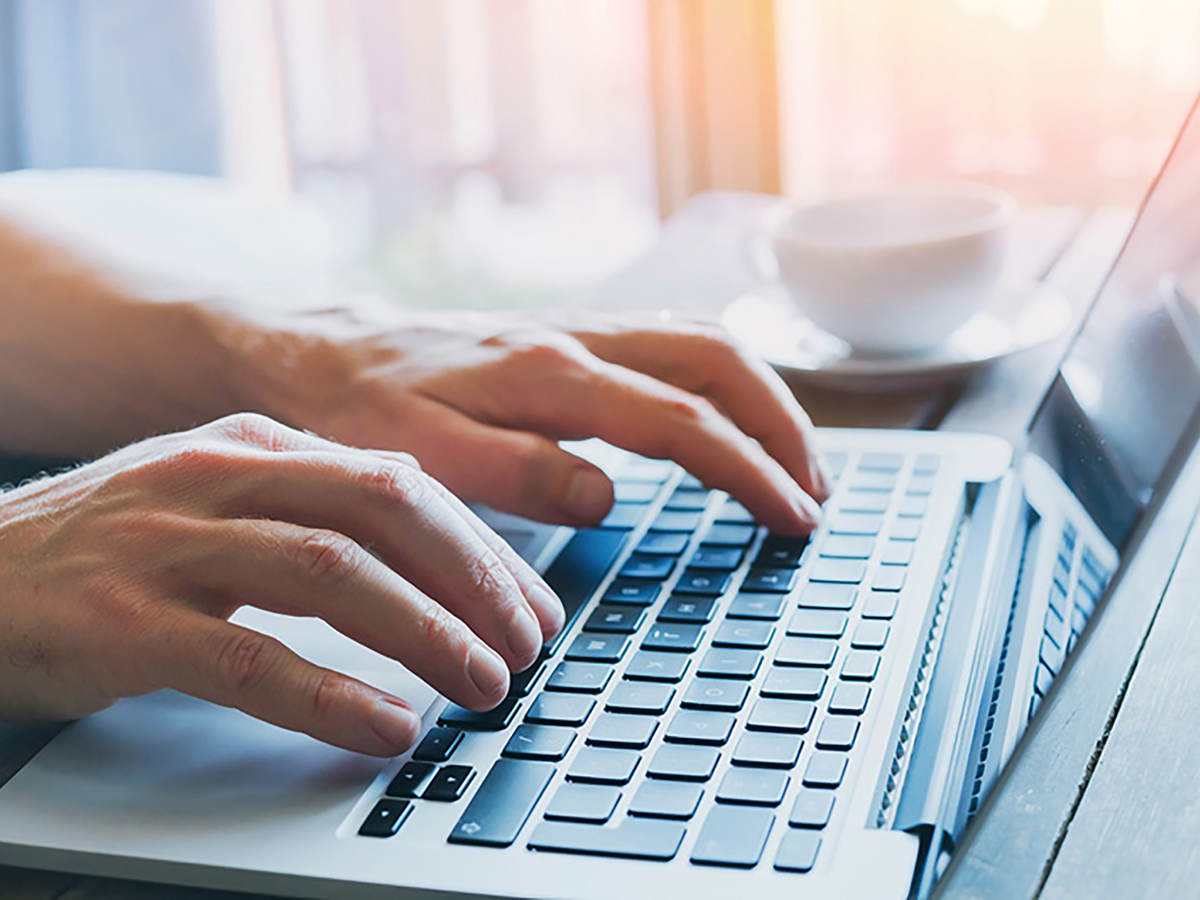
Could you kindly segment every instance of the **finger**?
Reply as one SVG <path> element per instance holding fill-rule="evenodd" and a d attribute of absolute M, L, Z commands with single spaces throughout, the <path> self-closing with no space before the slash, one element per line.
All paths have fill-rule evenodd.
<path fill-rule="evenodd" d="M 523 670 L 535 660 L 543 643 L 542 628 L 511 569 L 433 485 L 433 479 L 419 470 L 370 453 L 334 445 L 336 452 L 308 451 L 249 456 L 237 470 L 241 473 L 223 487 L 227 498 L 217 506 L 217 515 L 267 518 L 342 533 L 370 550 L 413 585 L 445 606 L 502 656 L 513 671 Z"/>
<path fill-rule="evenodd" d="M 589 350 L 604 360 L 642 372 L 714 401 L 741 430 L 758 441 L 805 490 L 822 502 L 829 497 L 830 483 L 815 448 L 815 433 L 810 419 L 780 377 L 761 360 L 745 352 L 720 330 L 699 326 L 669 330 L 662 327 L 628 331 L 582 332 L 574 334 Z"/>
<path fill-rule="evenodd" d="M 420 716 L 401 700 L 343 674 L 308 663 L 279 642 L 257 632 L 191 611 L 183 611 L 163 624 L 162 639 L 149 651 L 164 686 L 219 704 L 238 709 L 260 719 L 346 749 L 381 756 L 400 754 L 413 744 L 421 729 Z"/>
<path fill-rule="evenodd" d="M 674 459 L 711 487 L 727 490 L 770 528 L 781 533 L 807 533 L 815 527 L 820 509 L 787 472 L 754 441 L 744 434 L 709 401 L 641 373 L 593 358 L 587 369 L 568 378 L 537 376 L 527 372 L 507 386 L 515 400 L 510 424 L 554 437 L 588 433 L 645 456 Z"/>
<path fill-rule="evenodd" d="M 490 709 L 506 696 L 509 675 L 504 661 L 456 617 L 342 534 L 278 521 L 243 519 L 210 521 L 199 524 L 193 542 L 206 551 L 175 567 L 179 576 L 189 584 L 226 601 L 221 613 L 245 604 L 289 615 L 317 616 L 353 640 L 398 661 L 450 699 L 472 709 Z"/>

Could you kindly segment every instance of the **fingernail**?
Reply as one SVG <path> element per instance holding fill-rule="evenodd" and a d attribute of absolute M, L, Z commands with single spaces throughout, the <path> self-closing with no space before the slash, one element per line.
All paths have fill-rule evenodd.
<path fill-rule="evenodd" d="M 401 752 L 414 743 L 420 728 L 420 720 L 413 711 L 396 699 L 384 697 L 376 700 L 371 711 L 370 724 L 378 736 Z"/>
<path fill-rule="evenodd" d="M 828 499 L 832 491 L 832 477 L 824 460 L 819 457 L 814 457 L 810 466 L 810 476 L 816 488 L 820 495 L 819 499 L 823 501 Z"/>
<path fill-rule="evenodd" d="M 793 494 L 793 504 L 801 519 L 805 521 L 809 526 L 815 528 L 821 519 L 822 512 L 820 506 L 806 493 L 801 489 L 797 487 Z"/>
<path fill-rule="evenodd" d="M 558 633 L 562 628 L 565 622 L 565 612 L 559 598 L 545 584 L 536 584 L 530 588 L 530 602 L 541 612 L 543 623 L 542 627 L 543 641 L 548 640 Z"/>
<path fill-rule="evenodd" d="M 569 483 L 563 502 L 563 510 L 569 518 L 587 522 L 598 522 L 606 515 L 612 504 L 612 488 L 609 479 L 602 473 L 593 469 L 580 468 L 576 470 Z"/>
<path fill-rule="evenodd" d="M 498 702 L 508 690 L 508 669 L 502 658 L 486 645 L 475 643 L 468 651 L 467 670 L 469 677 L 479 692 L 490 702 Z"/>
<path fill-rule="evenodd" d="M 543 642 L 540 625 L 531 610 L 523 604 L 519 604 L 516 608 L 510 621 L 506 637 L 510 653 L 517 660 L 523 664 L 532 660 L 538 654 Z"/>

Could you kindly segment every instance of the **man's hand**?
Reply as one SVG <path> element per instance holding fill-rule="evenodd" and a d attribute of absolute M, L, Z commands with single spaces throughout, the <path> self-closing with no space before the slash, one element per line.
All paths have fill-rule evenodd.
<path fill-rule="evenodd" d="M 479 314 L 404 316 L 393 310 L 367 311 L 350 309 L 294 319 L 271 332 L 242 335 L 230 320 L 219 320 L 210 330 L 222 334 L 247 375 L 238 378 L 248 407 L 352 445 L 403 448 L 417 456 L 424 468 L 461 497 L 541 520 L 576 525 L 595 524 L 612 504 L 612 487 L 603 472 L 559 448 L 556 441 L 596 436 L 643 455 L 674 459 L 711 487 L 727 490 L 774 531 L 800 534 L 814 528 L 829 487 L 814 449 L 811 422 L 779 378 L 765 364 L 741 351 L 719 327 L 700 323 L 665 323 L 653 318 L 632 326 L 592 317 L 555 327 L 534 321 Z"/>
<path fill-rule="evenodd" d="M 83 467 L 0 494 L 0 717 L 77 717 L 129 696 L 172 687 L 353 750 L 387 756 L 404 750 L 417 736 L 420 717 L 401 701 L 351 678 L 306 662 L 275 640 L 224 621 L 240 606 L 252 605 L 288 615 L 318 616 L 354 640 L 400 661 L 450 699 L 475 710 L 491 708 L 507 693 L 508 674 L 532 663 L 544 639 L 562 627 L 563 609 L 544 582 L 506 544 L 406 454 L 352 449 L 297 432 L 257 415 L 235 415 L 191 431 L 146 440 Z"/>

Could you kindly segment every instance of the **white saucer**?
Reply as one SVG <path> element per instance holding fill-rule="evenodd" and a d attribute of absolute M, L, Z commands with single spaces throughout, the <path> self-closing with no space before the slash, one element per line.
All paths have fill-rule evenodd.
<path fill-rule="evenodd" d="M 1043 344 L 1061 335 L 1073 320 L 1071 303 L 1059 289 L 1043 282 L 1031 282 L 998 291 L 993 300 L 937 347 L 920 355 L 857 355 L 847 343 L 825 331 L 799 312 L 780 285 L 767 284 L 740 296 L 722 312 L 722 321 L 727 329 L 784 374 L 818 385 L 845 390 L 909 389 L 934 382 L 959 378 L 970 370 Z"/>

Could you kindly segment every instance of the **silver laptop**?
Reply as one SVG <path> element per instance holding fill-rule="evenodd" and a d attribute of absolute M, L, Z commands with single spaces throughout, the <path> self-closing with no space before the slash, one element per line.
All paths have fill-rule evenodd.
<path fill-rule="evenodd" d="M 582 446 L 614 477 L 618 503 L 601 528 L 575 532 L 494 515 L 493 521 L 561 594 L 571 622 L 496 710 L 481 714 L 450 705 L 394 662 L 343 639 L 322 623 L 242 610 L 240 622 L 270 632 L 316 662 L 341 669 L 424 705 L 425 733 L 414 751 L 389 762 L 352 754 L 168 691 L 128 701 L 67 727 L 0 791 L 0 863 L 302 896 L 475 895 L 551 898 L 887 896 L 926 895 L 1092 619 L 1128 564 L 1197 435 L 1200 274 L 1200 125 L 1189 119 L 1116 264 L 1018 447 L 984 435 L 825 429 L 819 439 L 837 482 L 822 525 L 808 541 L 766 534 L 739 504 L 665 462 L 636 458 L 601 445 Z"/>

